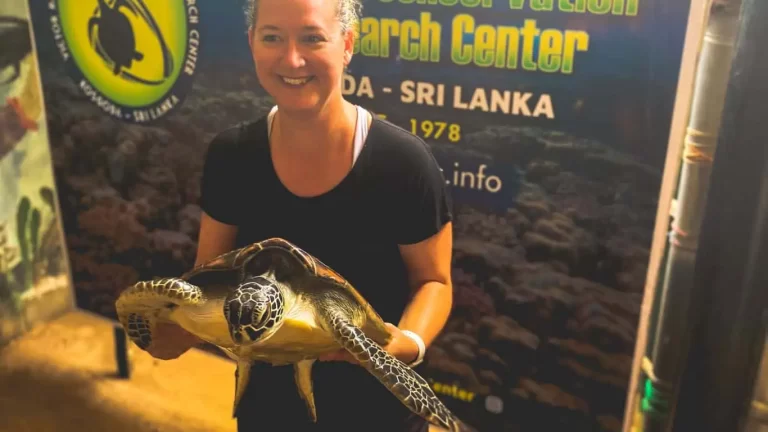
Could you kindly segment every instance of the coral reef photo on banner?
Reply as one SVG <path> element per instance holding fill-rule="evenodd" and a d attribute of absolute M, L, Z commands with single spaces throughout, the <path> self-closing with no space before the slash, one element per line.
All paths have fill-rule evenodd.
<path fill-rule="evenodd" d="M 480 431 L 617 431 L 621 428 L 689 9 L 689 1 L 625 0 L 602 1 L 494 0 L 429 1 L 365 0 L 353 57 L 343 82 L 347 99 L 427 141 L 442 169 L 454 203 L 453 309 L 449 322 L 418 369 L 449 408 Z M 275 104 L 258 83 L 246 33 L 245 1 L 184 0 L 54 0 L 30 3 L 41 68 L 47 123 L 39 121 L 40 99 L 24 95 L 25 61 L 21 62 L 22 77 L 0 88 L 17 96 L 20 103 L 3 107 L 2 175 L 14 180 L 45 149 L 29 150 L 46 125 L 49 131 L 67 247 L 79 307 L 114 319 L 116 295 L 135 281 L 182 274 L 194 265 L 200 219 L 199 194 L 204 155 L 213 137 L 225 129 L 266 115 Z M 55 250 L 59 243 L 44 244 L 54 208 L 46 198 L 51 178 L 5 192 L 17 198 L 1 207 L 7 248 L 15 250 L 17 265 L 25 255 L 46 275 L 60 270 L 55 260 L 40 261 L 40 250 Z M 38 247 L 17 248 L 18 219 L 29 229 L 39 225 Z M 39 273 L 22 266 L 10 273 L 24 281 Z M 122 39 L 111 37 L 110 29 L 121 29 Z"/>

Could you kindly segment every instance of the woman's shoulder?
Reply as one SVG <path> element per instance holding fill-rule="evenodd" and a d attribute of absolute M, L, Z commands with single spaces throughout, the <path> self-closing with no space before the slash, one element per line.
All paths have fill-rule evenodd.
<path fill-rule="evenodd" d="M 411 165 L 416 164 L 420 165 L 433 163 L 433 155 L 430 146 L 421 138 L 415 135 L 403 128 L 385 119 L 374 117 L 368 137 L 368 141 L 376 153 L 378 158 L 385 156 L 383 159 L 402 164 Z"/>
<path fill-rule="evenodd" d="M 399 126 L 384 119 L 375 119 L 368 136 L 369 141 L 366 145 L 371 144 L 368 162 L 379 183 L 389 184 L 394 188 L 401 192 L 406 189 L 415 191 L 416 195 L 424 197 L 426 193 L 441 193 L 445 185 L 442 168 L 438 162 L 429 144 L 421 138 Z"/>
<path fill-rule="evenodd" d="M 397 145 L 405 145 L 410 146 L 415 145 L 420 146 L 426 144 L 421 138 L 404 129 L 404 128 L 380 117 L 374 116 L 372 122 L 370 132 L 371 136 L 375 136 L 388 142 Z"/>
<path fill-rule="evenodd" d="M 217 132 L 210 141 L 209 147 L 209 151 L 224 152 L 236 152 L 244 150 L 248 146 L 264 141 L 266 137 L 266 115 L 258 118 L 241 122 L 228 127 Z"/>

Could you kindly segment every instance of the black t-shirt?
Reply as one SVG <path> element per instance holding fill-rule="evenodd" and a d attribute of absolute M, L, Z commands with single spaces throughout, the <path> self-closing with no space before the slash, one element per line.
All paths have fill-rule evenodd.
<path fill-rule="evenodd" d="M 451 199 L 444 178 L 425 141 L 378 117 L 372 121 L 365 143 L 349 174 L 331 191 L 315 197 L 298 197 L 285 188 L 274 171 L 268 142 L 267 121 L 265 117 L 226 130 L 215 137 L 209 148 L 204 167 L 201 191 L 201 208 L 217 221 L 238 226 L 237 248 L 272 236 L 285 238 L 317 257 L 346 278 L 373 306 L 385 321 L 397 324 L 410 297 L 406 267 L 399 253 L 398 244 L 413 244 L 434 235 L 452 218 Z M 318 362 L 313 367 L 314 391 L 319 425 L 324 430 L 340 431 L 369 429 L 373 422 L 374 430 L 403 431 L 404 420 L 411 414 L 389 391 L 363 368 L 343 362 Z M 306 430 L 303 425 L 308 423 L 307 411 L 295 385 L 292 366 L 278 367 L 257 363 L 252 369 L 250 385 L 238 410 L 240 430 Z"/>

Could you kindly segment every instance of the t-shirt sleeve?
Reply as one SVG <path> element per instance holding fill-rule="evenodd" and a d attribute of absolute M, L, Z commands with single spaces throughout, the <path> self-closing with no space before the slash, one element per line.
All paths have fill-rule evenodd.
<path fill-rule="evenodd" d="M 451 195 L 440 167 L 426 143 L 415 137 L 408 147 L 407 158 L 404 164 L 407 170 L 403 172 L 399 194 L 394 197 L 398 215 L 394 229 L 397 243 L 402 245 L 418 243 L 438 233 L 442 227 L 453 219 Z"/>
<path fill-rule="evenodd" d="M 236 207 L 238 202 L 232 186 L 238 184 L 235 175 L 239 171 L 235 166 L 239 159 L 237 155 L 237 143 L 234 131 L 230 129 L 219 134 L 212 140 L 206 152 L 201 179 L 199 204 L 202 210 L 214 219 L 220 222 L 232 225 L 236 225 L 238 212 Z"/>

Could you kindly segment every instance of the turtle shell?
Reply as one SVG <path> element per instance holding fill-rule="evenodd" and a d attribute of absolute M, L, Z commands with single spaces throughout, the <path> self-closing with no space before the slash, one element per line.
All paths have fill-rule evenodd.
<path fill-rule="evenodd" d="M 293 264 L 298 264 L 310 275 L 332 283 L 341 287 L 348 286 L 352 288 L 347 280 L 320 260 L 285 239 L 279 238 L 270 238 L 223 254 L 211 260 L 196 267 L 182 276 L 184 280 L 189 280 L 200 274 L 207 272 L 241 270 L 245 263 L 257 258 L 261 254 L 265 253 L 270 255 L 266 258 L 279 258 L 269 253 L 274 251 L 290 254 L 294 259 Z M 265 264 L 270 260 L 266 259 Z"/>
<path fill-rule="evenodd" d="M 388 332 L 383 320 L 367 301 L 344 277 L 317 258 L 285 239 L 276 237 L 257 242 L 223 254 L 185 273 L 181 278 L 204 288 L 209 284 L 237 284 L 247 273 L 259 274 L 270 268 L 275 269 L 275 276 L 277 280 L 289 283 L 296 278 L 310 277 L 349 294 L 366 312 L 370 328 L 386 341 Z"/>

